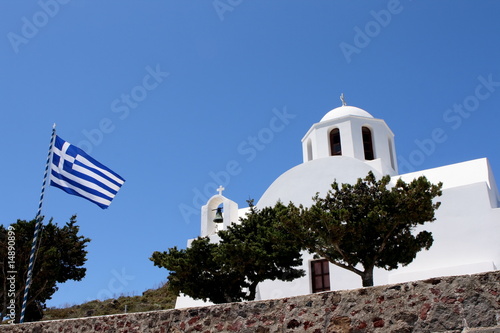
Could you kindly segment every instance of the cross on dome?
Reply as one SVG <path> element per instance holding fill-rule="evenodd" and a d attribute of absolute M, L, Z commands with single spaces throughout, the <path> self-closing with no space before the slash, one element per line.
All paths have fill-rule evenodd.
<path fill-rule="evenodd" d="M 345 94 L 341 93 L 340 98 L 341 101 L 343 106 L 346 106 L 347 104 L 345 100 L 344 95 Z"/>
<path fill-rule="evenodd" d="M 221 195 L 222 195 L 222 191 L 226 190 L 225 189 L 224 187 L 220 186 L 219 187 L 217 190 L 218 194 Z"/>

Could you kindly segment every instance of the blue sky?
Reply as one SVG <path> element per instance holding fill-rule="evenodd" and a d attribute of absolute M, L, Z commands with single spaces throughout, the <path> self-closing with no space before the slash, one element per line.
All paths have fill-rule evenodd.
<path fill-rule="evenodd" d="M 43 214 L 62 225 L 75 213 L 83 235 L 92 239 L 88 247 L 87 275 L 83 281 L 63 283 L 48 305 L 59 306 L 122 294 L 136 295 L 165 281 L 168 271 L 154 267 L 149 258 L 153 251 L 185 246 L 186 240 L 200 233 L 199 209 L 221 182 L 225 187 L 224 195 L 245 207 L 247 198 L 259 199 L 270 184 L 283 172 L 302 162 L 301 137 L 328 111 L 341 105 L 339 95 L 344 92 L 347 103 L 364 109 L 377 118 L 383 118 L 395 134 L 396 148 L 401 172 L 431 168 L 488 156 L 495 174 L 500 176 L 500 158 L 498 154 L 498 124 L 500 120 L 500 1 L 426 0 L 377 1 L 239 0 L 195 1 L 117 1 L 43 0 L 39 1 L 0 1 L 0 132 L 4 142 L 3 151 L 0 223 L 7 225 L 18 220 L 35 218 L 52 124 L 57 123 L 57 135 L 79 146 L 127 180 L 108 210 L 50 186 L 46 192 Z"/>

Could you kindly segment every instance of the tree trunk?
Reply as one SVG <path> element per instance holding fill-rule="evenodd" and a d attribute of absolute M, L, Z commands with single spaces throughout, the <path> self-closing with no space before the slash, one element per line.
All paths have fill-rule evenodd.
<path fill-rule="evenodd" d="M 362 280 L 362 283 L 363 287 L 369 287 L 373 286 L 373 267 L 371 268 L 365 269 L 365 270 L 361 276 Z"/>
<path fill-rule="evenodd" d="M 256 288 L 258 284 L 258 282 L 254 281 L 250 284 L 249 288 L 249 292 L 248 299 L 250 301 L 255 300 L 256 294 Z"/>

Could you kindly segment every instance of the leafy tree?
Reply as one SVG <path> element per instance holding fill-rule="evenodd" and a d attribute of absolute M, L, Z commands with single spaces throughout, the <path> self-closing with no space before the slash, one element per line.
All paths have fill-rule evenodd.
<path fill-rule="evenodd" d="M 373 267 L 391 270 L 397 268 L 399 264 L 407 265 L 413 261 L 419 251 L 430 248 L 433 242 L 432 234 L 427 231 L 421 231 L 414 235 L 415 227 L 435 220 L 434 213 L 439 206 L 440 202 L 433 202 L 434 198 L 441 195 L 442 182 L 435 186 L 422 176 L 408 184 L 399 179 L 393 187 L 389 189 L 390 175 L 377 180 L 370 171 L 364 179 L 359 178 L 355 185 L 333 183 L 325 198 L 320 198 L 318 193 L 313 199 L 314 203 L 310 208 L 298 207 L 290 203 L 287 214 L 280 217 L 290 232 L 295 233 L 303 242 L 304 247 L 309 251 L 327 259 L 333 264 L 358 274 L 361 278 L 363 286 L 373 286 Z"/>
<path fill-rule="evenodd" d="M 278 216 L 288 209 L 279 203 L 274 207 L 269 207 L 259 210 L 250 202 L 250 210 L 246 217 L 241 219 L 241 224 L 233 224 L 224 231 L 219 231 L 220 243 L 211 243 L 208 237 L 200 238 L 193 241 L 190 247 L 184 250 L 179 250 L 175 247 L 170 249 L 166 252 L 154 252 L 151 259 L 156 266 L 167 268 L 170 272 L 168 279 L 171 287 L 177 294 L 181 292 L 196 299 L 210 300 L 215 303 L 221 303 L 255 299 L 257 284 L 267 279 L 289 281 L 304 275 L 304 270 L 293 268 L 302 264 L 300 252 L 301 246 L 297 239 L 280 225 Z"/>
<path fill-rule="evenodd" d="M 247 286 L 244 276 L 225 268 L 223 263 L 217 260 L 218 256 L 219 248 L 218 244 L 211 243 L 208 237 L 199 238 L 194 240 L 189 248 L 179 250 L 175 247 L 168 250 L 168 252 L 154 252 L 151 259 L 156 266 L 167 268 L 170 272 L 168 278 L 168 282 L 173 292 L 178 295 L 181 292 L 196 299 L 210 300 L 215 303 L 222 303 L 236 301 L 244 299 L 245 293 L 241 290 Z"/>
<path fill-rule="evenodd" d="M 57 283 L 62 283 L 68 280 L 80 280 L 85 276 L 86 268 L 82 267 L 86 260 L 86 244 L 91 240 L 78 234 L 79 228 L 76 223 L 76 216 L 72 216 L 69 221 L 63 227 L 59 227 L 50 220 L 48 224 L 42 225 L 40 229 L 31 286 L 29 292 L 25 315 L 25 321 L 34 321 L 42 319 L 46 300 L 50 299 L 54 293 L 58 290 Z M 5 318 L 6 314 L 10 313 L 8 306 L 13 298 L 12 292 L 15 292 L 15 312 L 16 316 L 14 322 L 19 322 L 32 241 L 36 220 L 29 221 L 20 220 L 6 228 L 0 224 L 0 279 L 2 283 L 2 289 L 0 289 L 0 310 L 1 318 Z M 10 249 L 8 245 L 12 245 L 12 241 L 16 242 L 14 247 L 15 257 L 8 253 Z M 13 274 L 15 278 L 15 291 L 7 282 L 14 281 Z"/>

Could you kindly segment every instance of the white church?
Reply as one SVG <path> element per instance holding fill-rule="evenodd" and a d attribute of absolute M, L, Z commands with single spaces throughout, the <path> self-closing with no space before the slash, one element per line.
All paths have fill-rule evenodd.
<path fill-rule="evenodd" d="M 436 199 L 442 203 L 436 213 L 436 220 L 421 227 L 433 233 L 434 243 L 430 249 L 419 252 L 415 260 L 407 266 L 391 271 L 376 268 L 374 272 L 374 285 L 382 285 L 445 276 L 471 274 L 495 270 L 500 266 L 500 196 L 487 158 L 480 159 L 399 175 L 393 133 L 384 120 L 375 118 L 365 110 L 347 105 L 341 96 L 343 105 L 327 112 L 318 123 L 313 124 L 302 139 L 303 162 L 280 175 L 268 188 L 256 204 L 258 208 L 275 205 L 278 200 L 309 206 L 313 203 L 312 198 L 317 192 L 324 196 L 335 179 L 338 183 L 355 183 L 358 178 L 364 178 L 371 170 L 378 179 L 385 175 L 391 175 L 393 184 L 401 177 L 406 183 L 424 174 L 431 183 L 443 182 L 443 195 Z M 256 300 L 263 300 L 300 295 L 329 290 L 355 289 L 361 287 L 361 280 L 358 275 L 304 252 L 302 269 L 306 272 L 305 276 L 290 282 L 276 281 L 265 281 L 259 285 Z M 218 239 L 217 230 L 224 230 L 232 223 L 239 223 L 239 218 L 245 215 L 247 208 L 239 208 L 237 203 L 223 196 L 221 187 L 219 193 L 210 198 L 205 206 L 201 207 L 201 236 L 209 236 L 215 243 Z M 211 304 L 182 295 L 177 298 L 176 308 L 181 308 Z M 222 223 L 213 222 L 221 206 Z"/>

